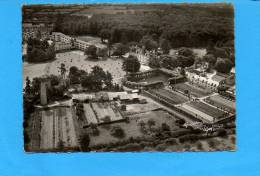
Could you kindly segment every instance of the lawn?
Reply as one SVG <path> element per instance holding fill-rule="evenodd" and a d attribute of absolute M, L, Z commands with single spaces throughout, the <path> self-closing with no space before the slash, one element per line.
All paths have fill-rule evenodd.
<path fill-rule="evenodd" d="M 185 92 L 183 91 L 188 90 L 190 94 L 196 97 L 200 97 L 209 95 L 209 94 L 213 92 L 209 89 L 204 89 L 196 87 L 187 83 L 180 83 L 172 85 L 172 87 L 177 88 L 175 89 L 182 91 L 180 92 Z"/>
<path fill-rule="evenodd" d="M 129 139 L 129 137 L 134 137 L 132 138 L 139 137 L 148 135 L 150 134 L 145 134 L 140 130 L 140 126 L 139 124 L 140 120 L 142 120 L 146 123 L 150 119 L 154 119 L 155 123 L 155 127 L 160 127 L 162 123 L 166 123 L 170 126 L 171 130 L 175 130 L 180 128 L 179 127 L 175 125 L 175 120 L 177 120 L 168 113 L 164 111 L 151 111 L 149 112 L 137 114 L 128 117 L 130 118 L 129 123 L 123 122 L 116 123 L 98 126 L 99 134 L 98 136 L 90 136 L 91 140 L 90 141 L 90 146 L 96 145 L 99 144 L 107 144 L 111 142 L 117 142 L 117 141 Z M 123 129 L 125 133 L 125 137 L 121 138 L 117 138 L 113 136 L 111 136 L 110 131 L 114 126 L 119 126 Z M 148 128 L 148 125 L 146 124 L 146 128 Z"/>
<path fill-rule="evenodd" d="M 92 103 L 93 110 L 97 113 L 97 115 L 99 122 L 102 122 L 105 117 L 108 116 L 110 117 L 111 121 L 115 121 L 123 119 L 123 118 L 119 112 L 120 111 L 118 111 L 113 107 L 112 109 L 112 105 L 108 103 Z"/>
<path fill-rule="evenodd" d="M 151 111 L 156 109 L 160 108 L 157 104 L 150 102 L 145 103 L 147 104 L 128 104 L 126 105 L 126 109 L 128 113 L 138 113 Z"/>

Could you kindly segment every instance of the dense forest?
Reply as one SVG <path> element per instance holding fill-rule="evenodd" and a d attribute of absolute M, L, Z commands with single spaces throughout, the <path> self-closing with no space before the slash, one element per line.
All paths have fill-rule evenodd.
<path fill-rule="evenodd" d="M 144 35 L 151 35 L 156 40 L 163 38 L 168 40 L 173 48 L 185 46 L 186 47 L 205 47 L 209 45 L 213 45 L 233 47 L 234 39 L 234 21 L 233 6 L 229 4 L 152 4 L 148 5 L 105 5 L 101 6 L 89 5 L 83 8 L 82 6 L 73 6 L 74 11 L 72 10 L 68 11 L 68 6 L 63 6 L 55 10 L 56 11 L 47 8 L 40 11 L 35 10 L 28 15 L 28 9 L 24 8 L 24 21 L 36 18 L 54 22 L 55 26 L 55 30 L 71 35 L 90 35 L 102 37 L 103 33 L 108 33 L 112 43 L 124 43 L 134 41 L 139 42 Z"/>

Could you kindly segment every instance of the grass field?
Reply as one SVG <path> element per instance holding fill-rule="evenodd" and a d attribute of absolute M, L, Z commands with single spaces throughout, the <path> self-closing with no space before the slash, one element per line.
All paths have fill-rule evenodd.
<path fill-rule="evenodd" d="M 217 95 L 213 95 L 215 96 L 211 96 L 206 99 L 206 101 L 210 101 L 208 102 L 217 107 L 220 107 L 226 109 L 226 110 L 234 112 L 236 110 L 235 103 L 235 102 L 229 100 L 222 97 L 223 96 Z"/>
<path fill-rule="evenodd" d="M 32 115 L 33 123 L 34 124 L 38 124 L 36 129 L 35 126 L 33 127 L 30 135 L 33 136 L 37 135 L 40 137 L 36 138 L 32 138 L 31 145 L 31 147 L 32 151 L 36 150 L 47 151 L 59 149 L 62 151 L 61 147 L 66 149 L 69 150 L 78 147 L 78 143 L 75 131 L 74 122 L 73 123 L 72 113 L 70 108 L 58 107 L 60 108 L 56 108 L 48 110 L 38 111 L 36 112 Z"/>
<path fill-rule="evenodd" d="M 196 87 L 187 83 L 179 83 L 177 84 L 171 85 L 175 88 L 181 91 L 181 92 L 185 92 L 183 91 L 188 90 L 190 94 L 196 97 L 200 97 L 208 95 L 213 92 L 209 89 L 204 89 Z"/>
<path fill-rule="evenodd" d="M 158 96 L 162 97 L 168 101 L 170 103 L 174 104 L 178 104 L 186 102 L 188 99 L 188 98 L 181 94 L 176 92 L 165 89 L 152 89 L 154 90 L 150 90 L 150 92 Z"/>
<path fill-rule="evenodd" d="M 166 123 L 170 126 L 171 130 L 175 130 L 180 128 L 174 124 L 176 119 L 166 112 L 164 111 L 151 111 L 149 112 L 143 113 L 130 116 L 130 120 L 129 123 L 123 122 L 116 123 L 98 126 L 98 129 L 100 133 L 99 136 L 91 136 L 90 145 L 91 146 L 99 144 L 107 144 L 111 142 L 116 142 L 122 140 L 120 137 L 120 139 L 110 135 L 110 131 L 113 127 L 118 126 L 119 126 L 123 129 L 125 133 L 125 137 L 122 139 L 127 139 L 130 137 L 136 137 L 148 135 L 150 134 L 145 134 L 140 130 L 140 126 L 139 124 L 140 120 L 143 120 L 146 124 L 146 128 L 148 128 L 147 121 L 152 118 L 155 122 L 155 124 L 154 128 L 161 126 L 162 123 Z"/>
<path fill-rule="evenodd" d="M 92 103 L 93 110 L 97 113 L 98 120 L 99 122 L 103 122 L 104 121 L 103 119 L 107 116 L 109 116 L 111 120 L 111 121 L 115 121 L 123 119 L 123 118 L 119 112 L 115 109 L 113 108 L 112 110 L 112 105 L 111 105 L 108 103 Z"/>

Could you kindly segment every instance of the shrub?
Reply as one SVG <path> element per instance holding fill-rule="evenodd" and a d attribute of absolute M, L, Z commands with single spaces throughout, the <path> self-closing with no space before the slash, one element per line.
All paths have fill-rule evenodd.
<path fill-rule="evenodd" d="M 111 135 L 115 137 L 122 138 L 126 135 L 125 134 L 124 130 L 120 127 L 116 126 L 117 127 L 113 127 L 110 133 Z"/>
<path fill-rule="evenodd" d="M 165 143 L 168 144 L 172 145 L 176 145 L 177 143 L 177 139 L 175 138 L 168 138 L 170 139 L 166 139 Z"/>
<path fill-rule="evenodd" d="M 217 134 L 218 136 L 222 137 L 227 136 L 227 133 L 225 129 L 220 129 Z"/>
<path fill-rule="evenodd" d="M 168 124 L 164 123 L 162 123 L 161 127 L 163 131 L 170 131 L 170 126 Z"/>
<path fill-rule="evenodd" d="M 203 146 L 201 142 L 198 142 L 197 144 L 197 148 L 200 152 L 201 151 L 203 150 Z"/>
<path fill-rule="evenodd" d="M 82 151 L 89 151 L 89 147 L 90 139 L 88 134 L 86 134 L 80 137 L 80 144 Z"/>

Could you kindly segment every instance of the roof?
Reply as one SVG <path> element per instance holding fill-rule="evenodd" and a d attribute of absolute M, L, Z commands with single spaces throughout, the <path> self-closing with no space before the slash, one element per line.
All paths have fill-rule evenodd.
<path fill-rule="evenodd" d="M 83 100 L 90 100 L 94 98 L 95 96 L 92 94 L 87 94 L 81 93 L 79 94 L 72 94 L 72 99 Z"/>
<path fill-rule="evenodd" d="M 219 82 L 225 79 L 226 78 L 218 75 L 214 75 L 212 78 L 213 81 Z"/>

